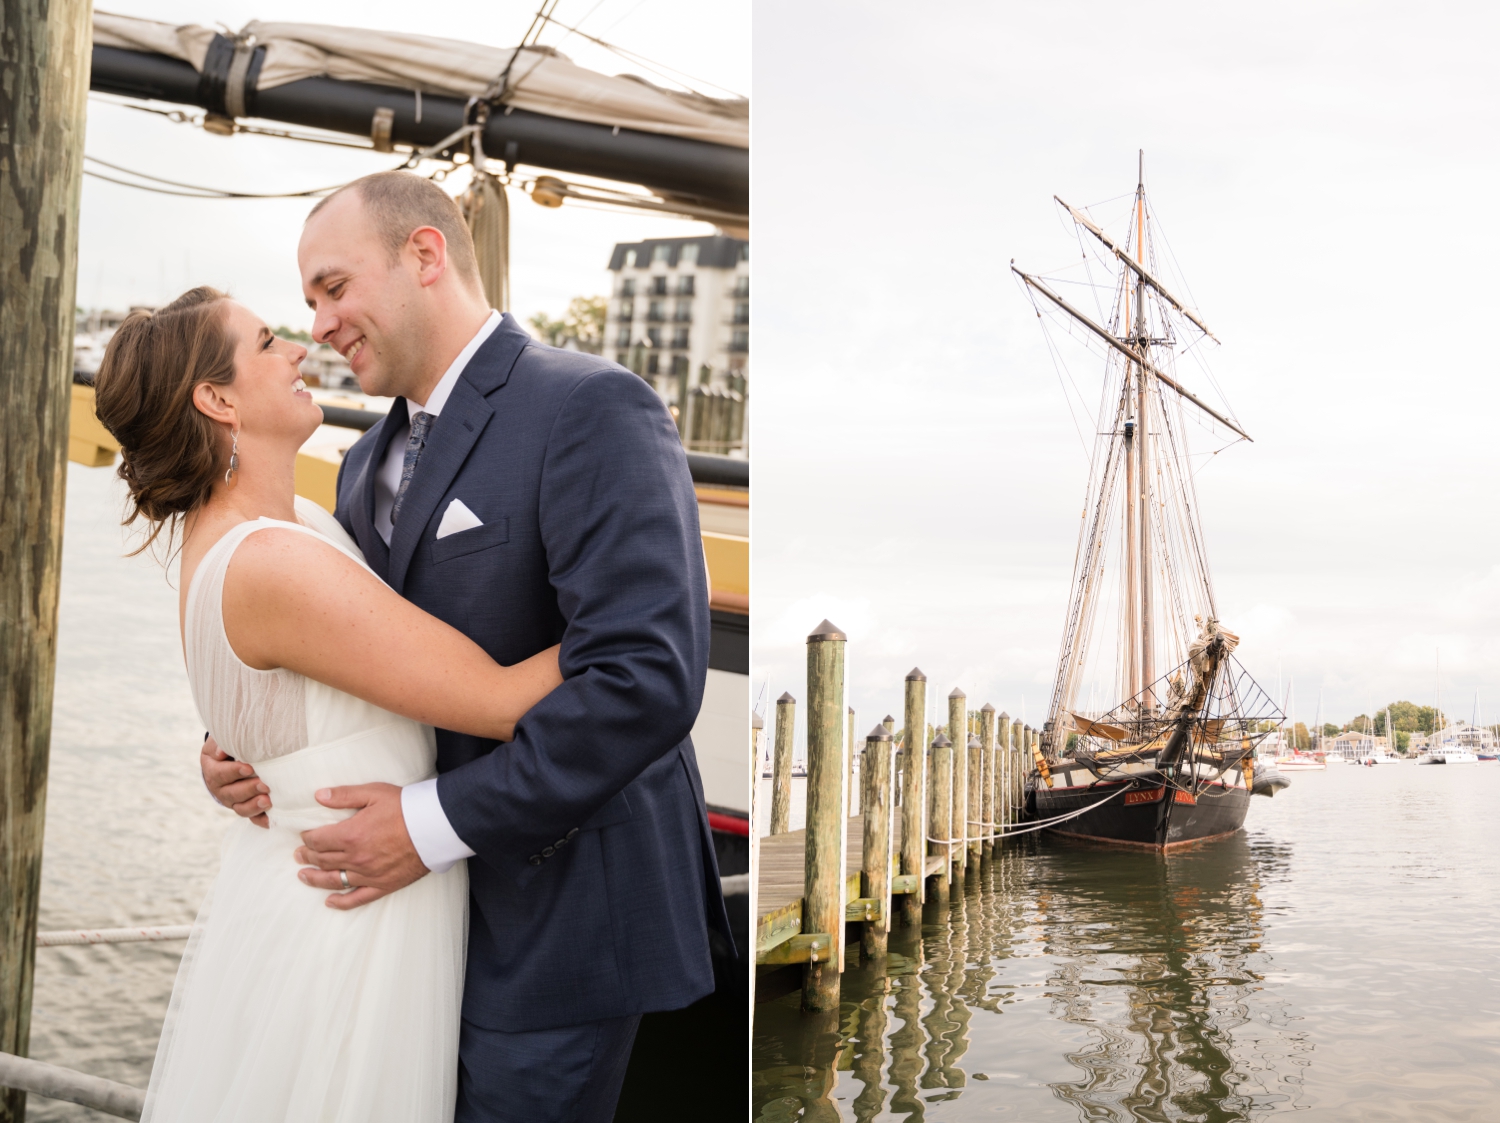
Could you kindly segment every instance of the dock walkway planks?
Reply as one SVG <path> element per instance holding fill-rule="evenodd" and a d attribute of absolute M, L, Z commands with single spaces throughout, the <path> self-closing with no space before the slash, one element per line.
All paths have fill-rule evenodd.
<path fill-rule="evenodd" d="M 801 925 L 801 905 L 805 884 L 805 830 L 800 829 L 759 839 L 758 915 L 757 948 L 763 952 L 799 932 Z M 863 863 L 863 817 L 856 815 L 846 821 L 846 857 L 847 899 L 852 901 L 859 897 L 859 878 Z M 893 825 L 893 854 L 900 854 L 902 824 L 898 815 Z M 941 870 L 942 856 L 927 857 L 926 872 L 929 876 Z"/>

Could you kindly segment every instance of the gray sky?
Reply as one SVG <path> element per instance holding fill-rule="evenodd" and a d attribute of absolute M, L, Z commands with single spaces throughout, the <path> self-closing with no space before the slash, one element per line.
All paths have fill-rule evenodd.
<path fill-rule="evenodd" d="M 1495 9 L 1477 4 L 1002 4 L 808 4 L 757 0 L 754 11 L 756 293 L 754 441 L 754 689 L 804 697 L 805 636 L 825 615 L 849 632 L 850 696 L 862 732 L 900 706 L 902 677 L 915 664 L 927 671 L 935 716 L 952 686 L 1038 724 L 1044 715 L 1066 604 L 1088 462 L 1033 309 L 1008 274 L 1008 261 L 1043 272 L 1079 259 L 1078 242 L 1051 197 L 1092 205 L 1134 190 L 1137 148 L 1145 148 L 1147 189 L 1198 310 L 1224 343 L 1210 358 L 1219 385 L 1255 441 L 1204 459 L 1196 480 L 1223 623 L 1244 637 L 1239 656 L 1270 692 L 1294 677 L 1296 717 L 1311 723 L 1321 690 L 1324 716 L 1340 720 L 1397 697 L 1432 703 L 1435 652 L 1441 648 L 1444 706 L 1467 719 L 1477 689 L 1486 720 L 1500 719 L 1500 538 L 1493 515 L 1497 359 L 1489 335 L 1495 303 L 1493 198 L 1499 168 Z M 1095 402 L 1101 361 L 1055 333 L 1069 372 Z M 1217 401 L 1207 380 L 1182 364 L 1189 387 Z M 1207 454 L 1225 441 L 1194 428 L 1193 446 Z"/>
<path fill-rule="evenodd" d="M 84 177 L 77 302 L 88 307 L 161 302 L 200 282 L 225 287 L 272 323 L 304 328 L 312 322 L 300 296 L 294 250 L 310 200 L 260 201 L 192 200 L 152 194 Z M 91 98 L 87 152 L 125 167 L 191 183 L 253 191 L 299 190 L 338 183 L 395 165 L 401 157 L 244 135 L 225 138 Z M 608 252 L 615 243 L 655 236 L 680 236 L 711 229 L 701 224 L 627 213 L 592 211 L 570 202 L 555 210 L 537 207 L 520 193 L 511 193 L 514 310 L 523 320 L 540 309 L 559 316 L 573 296 L 606 293 Z M 703 5 L 679 0 L 564 0 L 554 17 L 586 32 L 708 82 L 742 94 L 749 89 L 749 0 Z M 314 0 L 109 0 L 104 10 L 145 18 L 238 28 L 253 19 L 290 20 L 389 29 L 510 46 L 523 36 L 536 9 L 535 0 L 417 4 L 371 0 L 355 5 Z M 607 51 L 553 29 L 542 37 L 581 64 L 610 74 L 638 69 Z"/>

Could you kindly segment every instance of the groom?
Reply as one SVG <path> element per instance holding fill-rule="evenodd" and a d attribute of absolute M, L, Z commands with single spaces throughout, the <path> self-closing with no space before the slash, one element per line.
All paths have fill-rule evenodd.
<path fill-rule="evenodd" d="M 655 393 L 638 377 L 597 357 L 540 346 L 510 317 L 491 310 L 483 293 L 471 239 L 454 202 L 437 185 L 409 173 L 389 171 L 359 180 L 319 203 L 306 222 L 297 257 L 317 339 L 344 354 L 365 393 L 395 398 L 389 414 L 350 449 L 339 472 L 337 515 L 378 575 L 409 600 L 464 632 L 504 665 L 558 642 L 564 683 L 525 717 L 508 745 L 438 729 L 438 778 L 403 788 L 378 783 L 331 790 L 323 803 L 358 810 L 350 819 L 303 834 L 301 879 L 324 890 L 357 887 L 328 903 L 351 910 L 469 857 L 470 927 L 461 1037 L 458 1123 L 610 1121 L 642 1013 L 682 1008 L 713 990 L 709 927 L 729 935 L 690 731 L 701 703 L 709 646 L 708 598 L 694 491 L 674 425 Z M 247 818 L 264 813 L 270 797 L 249 767 L 206 752 L 202 766 L 211 791 Z"/>

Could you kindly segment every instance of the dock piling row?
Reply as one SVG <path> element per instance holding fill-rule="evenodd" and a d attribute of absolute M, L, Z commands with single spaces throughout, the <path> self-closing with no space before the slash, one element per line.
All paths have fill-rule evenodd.
<path fill-rule="evenodd" d="M 953 883 L 998 854 L 1006 828 L 1016 822 L 1036 741 L 1034 731 L 987 704 L 971 712 L 962 689 L 948 694 L 947 723 L 934 729 L 927 724 L 927 677 L 916 667 L 905 677 L 902 727 L 889 714 L 857 742 L 853 733 L 854 710 L 845 701 L 845 635 L 826 620 L 807 639 L 806 718 L 807 739 L 805 829 L 791 831 L 792 748 L 797 699 L 785 692 L 776 701 L 770 834 L 752 839 L 752 867 L 758 880 L 756 950 L 757 979 L 785 968 L 799 970 L 803 1010 L 817 1013 L 839 1008 L 841 975 L 850 951 L 868 961 L 886 957 L 893 927 L 918 928 L 929 899 L 942 908 L 950 899 Z M 796 989 L 795 976 L 776 976 L 770 994 Z M 862 761 L 856 782 L 852 766 L 856 750 Z"/>

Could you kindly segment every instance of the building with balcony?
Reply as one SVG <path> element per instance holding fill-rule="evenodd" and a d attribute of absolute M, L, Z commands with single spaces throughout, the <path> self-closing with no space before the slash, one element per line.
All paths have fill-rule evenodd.
<path fill-rule="evenodd" d="M 649 381 L 672 411 L 688 448 L 734 454 L 745 449 L 745 404 L 748 386 L 749 312 L 748 242 L 720 235 L 649 240 L 615 245 L 609 266 L 613 275 L 605 335 L 607 355 Z"/>

